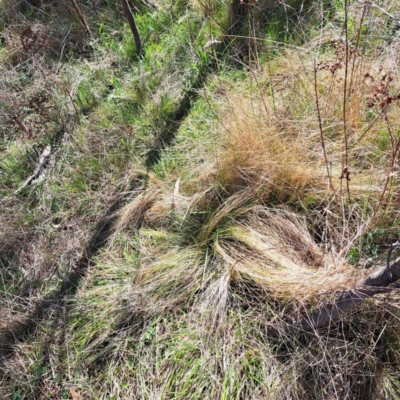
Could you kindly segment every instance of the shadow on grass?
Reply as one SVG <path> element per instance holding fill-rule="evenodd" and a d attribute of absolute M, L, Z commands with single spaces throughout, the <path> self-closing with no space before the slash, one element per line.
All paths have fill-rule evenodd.
<path fill-rule="evenodd" d="M 107 212 L 104 219 L 97 224 L 94 234 L 84 250 L 83 255 L 65 278 L 60 287 L 55 291 L 37 303 L 25 318 L 21 321 L 17 321 L 4 329 L 0 330 L 0 367 L 7 357 L 11 356 L 17 343 L 35 332 L 37 323 L 45 318 L 48 311 L 54 307 L 61 308 L 65 305 L 67 299 L 76 294 L 80 281 L 85 275 L 92 259 L 99 251 L 110 236 L 115 217 L 114 216 L 115 212 L 125 203 L 125 198 L 121 198 L 112 205 Z"/>
<path fill-rule="evenodd" d="M 81 281 L 86 275 L 93 258 L 99 253 L 113 232 L 112 228 L 116 219 L 115 214 L 126 202 L 131 197 L 133 192 L 140 189 L 146 183 L 140 178 L 138 184 L 126 195 L 117 200 L 107 211 L 102 221 L 98 223 L 90 240 L 86 246 L 81 257 L 65 277 L 60 287 L 35 304 L 28 310 L 23 318 L 10 323 L 7 327 L 0 329 L 0 371 L 6 367 L 8 361 L 14 356 L 18 344 L 28 341 L 42 325 L 46 323 L 46 331 L 48 339 L 46 343 L 40 343 L 41 353 L 37 370 L 45 371 L 51 363 L 50 356 L 50 347 L 57 343 L 61 345 L 66 342 L 68 338 L 56 337 L 60 329 L 65 333 L 68 319 L 68 304 L 75 295 L 79 287 Z M 172 144 L 178 130 L 191 110 L 208 78 L 215 70 L 216 58 L 210 57 L 201 67 L 194 81 L 184 95 L 177 108 L 167 118 L 166 126 L 155 140 L 144 161 L 146 168 L 151 169 L 160 160 L 163 149 Z M 35 383 L 31 385 L 32 395 L 40 395 L 39 391 L 46 385 L 45 376 L 39 374 Z M 26 297 L 29 292 L 26 288 L 32 283 L 28 281 L 19 294 Z M 60 143 L 62 135 L 52 139 L 56 146 Z M 221 50 L 227 44 L 223 42 Z M 61 362 L 57 367 L 62 368 Z"/>
<path fill-rule="evenodd" d="M 208 77 L 211 73 L 215 72 L 213 67 L 214 59 L 210 59 L 210 61 L 204 63 L 200 68 L 196 78 L 189 89 L 185 93 L 178 107 L 166 118 L 167 122 L 166 126 L 161 131 L 155 139 L 152 148 L 148 151 L 145 162 L 145 166 L 150 169 L 160 161 L 161 156 L 163 149 L 164 149 L 171 145 L 181 125 L 190 112 L 199 95 L 200 90 L 204 87 Z"/>
<path fill-rule="evenodd" d="M 25 340 L 35 332 L 41 321 L 47 321 L 51 318 L 54 331 L 62 325 L 62 310 L 66 310 L 68 300 L 76 294 L 81 280 L 86 274 L 92 259 L 104 245 L 110 236 L 115 219 L 115 214 L 126 202 L 129 194 L 118 200 L 110 207 L 102 221 L 97 224 L 92 237 L 84 250 L 83 255 L 64 279 L 60 287 L 42 300 L 37 302 L 21 321 L 16 321 L 0 331 L 0 368 L 8 358 L 12 356 L 18 343 Z M 199 90 L 203 87 L 206 80 L 212 70 L 207 62 L 204 69 L 200 71 L 195 81 L 182 99 L 178 107 L 170 116 L 167 126 L 156 140 L 154 148 L 150 150 L 145 161 L 146 168 L 152 168 L 159 160 L 163 149 L 172 143 L 176 133 L 185 118 L 189 113 L 195 100 L 197 99 Z M 30 292 L 22 287 L 21 294 Z M 46 358 L 46 349 L 45 351 L 43 363 Z M 30 282 L 23 286 L 29 286 Z M 50 332 L 50 338 L 54 335 Z"/>

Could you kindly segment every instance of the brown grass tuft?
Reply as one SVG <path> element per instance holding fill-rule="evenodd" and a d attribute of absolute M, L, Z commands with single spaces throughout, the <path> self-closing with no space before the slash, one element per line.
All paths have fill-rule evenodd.
<path fill-rule="evenodd" d="M 250 188 L 264 200 L 272 198 L 283 203 L 305 195 L 311 186 L 318 186 L 322 184 L 314 168 L 309 162 L 309 157 L 301 139 L 295 130 L 289 135 L 279 130 L 279 124 L 275 117 L 250 99 L 233 96 L 229 100 L 231 109 L 227 109 L 224 116 L 224 143 L 218 155 L 218 160 L 216 164 L 215 179 L 231 193 L 246 188 Z"/>
<path fill-rule="evenodd" d="M 125 229 L 129 228 L 138 229 L 142 226 L 147 212 L 149 211 L 156 201 L 160 194 L 160 190 L 151 188 L 146 190 L 135 197 L 133 201 L 124 206 L 121 210 L 118 211 L 116 215 L 118 219 L 114 226 L 114 231 L 116 235 Z"/>

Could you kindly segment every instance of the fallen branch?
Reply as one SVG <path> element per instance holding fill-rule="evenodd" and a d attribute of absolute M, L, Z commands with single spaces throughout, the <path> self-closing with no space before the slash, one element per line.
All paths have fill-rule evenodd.
<path fill-rule="evenodd" d="M 47 167 L 51 154 L 51 146 L 47 145 L 40 156 L 36 167 L 34 173 L 28 177 L 20 187 L 10 195 L 2 199 L 1 202 L 6 200 L 18 193 L 27 186 L 31 186 L 36 184 L 40 182 L 44 179 Z"/>

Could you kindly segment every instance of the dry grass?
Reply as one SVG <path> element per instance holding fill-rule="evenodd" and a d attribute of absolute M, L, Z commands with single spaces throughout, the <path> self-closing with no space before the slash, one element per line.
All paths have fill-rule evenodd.
<path fill-rule="evenodd" d="M 228 285 L 233 276 L 246 276 L 279 298 L 309 298 L 319 293 L 351 287 L 362 273 L 348 263 L 347 255 L 365 233 L 375 228 L 383 216 L 392 215 L 393 208 L 383 210 L 377 206 L 387 194 L 385 175 L 391 167 L 390 158 L 380 157 L 369 144 L 380 140 L 387 125 L 381 118 L 371 117 L 368 104 L 371 94 L 370 84 L 365 80 L 365 69 L 373 70 L 382 63 L 389 67 L 392 60 L 367 60 L 356 53 L 349 63 L 353 63 L 347 110 L 348 160 L 350 175 L 348 196 L 343 168 L 346 155 L 343 127 L 343 108 L 340 102 L 332 102 L 343 93 L 344 66 L 336 63 L 344 58 L 342 42 L 332 42 L 332 53 L 314 71 L 313 46 L 308 50 L 299 52 L 288 50 L 273 63 L 273 70 L 278 72 L 263 71 L 260 78 L 249 86 L 222 87 L 218 102 L 222 137 L 215 152 L 208 155 L 197 176 L 183 183 L 182 208 L 171 214 L 174 194 L 165 189 L 158 201 L 151 193 L 140 196 L 126 208 L 134 220 L 138 214 L 154 228 L 168 226 L 174 218 L 180 219 L 180 227 L 197 225 L 193 239 L 198 246 L 209 246 L 220 260 L 219 264 Z M 329 165 L 325 164 L 315 98 L 314 74 L 317 74 L 317 91 Z M 396 117 L 390 107 L 380 110 L 393 125 Z M 394 77 L 388 92 L 395 93 L 397 83 Z M 333 184 L 333 190 L 329 187 L 328 170 Z M 306 213 L 300 218 L 298 211 L 303 208 Z M 393 144 L 387 143 L 387 150 L 393 151 Z M 191 193 L 185 197 L 185 187 Z M 316 244 L 317 234 L 322 243 Z M 195 217 L 202 212 L 205 218 Z"/>
<path fill-rule="evenodd" d="M 116 215 L 118 219 L 113 228 L 116 234 L 128 228 L 139 229 L 142 225 L 144 221 L 146 214 L 151 208 L 154 204 L 156 200 L 159 196 L 159 190 L 147 189 L 146 191 L 136 196 L 134 200 L 126 205 L 118 211 Z"/>
<path fill-rule="evenodd" d="M 241 98 L 230 98 L 229 103 L 233 109 L 225 118 L 225 142 L 218 157 L 216 168 L 216 180 L 229 191 L 237 191 L 246 188 L 250 188 L 267 202 L 270 197 L 283 203 L 299 196 L 304 196 L 308 187 L 318 188 L 315 172 L 307 162 L 309 157 L 302 145 L 302 141 L 297 138 L 295 131 L 291 137 L 285 136 L 278 130 L 275 119 L 262 110 L 254 111 L 254 104 Z"/>
<path fill-rule="evenodd" d="M 141 132 L 152 131 L 155 136 L 176 103 L 158 94 L 178 91 L 177 77 L 178 54 L 168 54 L 169 63 L 156 78 L 163 81 L 152 88 L 152 68 L 144 59 L 125 73 L 112 69 L 119 53 L 102 56 L 63 70 L 71 85 L 69 96 L 80 98 L 66 108 L 80 117 L 80 125 L 71 130 L 62 144 L 54 171 L 39 188 L 11 199 L 0 217 L 0 313 L 7 315 L 0 324 L 0 334 L 8 339 L 0 351 L 0 389 L 0 396 L 13 399 L 114 398 L 194 400 L 215 399 L 395 399 L 400 397 L 397 370 L 400 363 L 398 342 L 399 302 L 397 292 L 371 300 L 320 330 L 295 334 L 286 327 L 372 271 L 348 262 L 351 251 L 362 249 L 364 237 L 377 229 L 399 232 L 395 220 L 398 215 L 398 108 L 397 39 L 379 54 L 353 52 L 349 60 L 347 92 L 344 97 L 345 64 L 341 41 L 332 42 L 326 37 L 341 31 L 328 26 L 319 37 L 302 47 L 287 46 L 265 66 L 248 58 L 248 80 L 217 73 L 209 82 L 177 134 L 176 143 L 165 150 L 153 171 L 142 171 L 150 138 Z M 0 161 L 5 178 L 1 189 L 8 192 L 22 180 L 26 173 L 14 143 Z M 6 30 L 9 61 L 25 62 L 16 34 Z M 57 79 L 45 81 L 55 98 L 62 85 Z M 38 82 L 28 85 L 24 101 L 42 85 Z M 9 87 L 4 83 L 0 97 L 6 100 Z M 156 44 L 154 54 L 161 54 L 164 49 Z M 133 88 L 146 88 L 139 95 Z M 39 129 L 36 137 L 47 137 Z M 130 82 L 124 90 L 123 79 Z M 359 22 L 359 10 L 353 20 Z"/>

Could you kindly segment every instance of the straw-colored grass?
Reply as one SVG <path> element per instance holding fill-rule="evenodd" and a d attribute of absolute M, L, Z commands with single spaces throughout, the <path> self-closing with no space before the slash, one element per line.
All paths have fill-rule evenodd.
<path fill-rule="evenodd" d="M 42 144 L 49 140 L 46 129 L 30 117 L 30 99 L 44 86 L 52 96 L 49 110 L 56 110 L 65 132 L 53 161 L 54 165 L 43 183 L 9 198 L 0 221 L 0 324 L 0 397 L 7 399 L 168 399 L 172 400 L 259 399 L 399 399 L 399 297 L 396 291 L 370 299 L 326 326 L 306 333 L 292 330 L 293 324 L 320 305 L 334 301 L 338 294 L 384 263 L 385 249 L 398 233 L 399 81 L 397 66 L 398 38 L 382 39 L 390 24 L 381 14 L 374 25 L 378 9 L 367 3 L 368 26 L 363 24 L 359 51 L 350 52 L 346 79 L 344 59 L 343 10 L 340 4 L 318 24 L 318 34 L 297 24 L 304 45 L 276 43 L 273 35 L 274 21 L 264 28 L 256 13 L 263 7 L 267 20 L 274 9 L 303 21 L 323 15 L 326 1 L 318 14 L 303 15 L 298 2 L 250 2 L 251 12 L 237 29 L 268 30 L 268 37 L 234 39 L 222 54 L 201 47 L 209 37 L 224 40 L 216 16 L 227 14 L 224 2 L 173 3 L 167 0 L 136 15 L 139 28 L 145 36 L 146 58 L 133 61 L 127 58 L 132 44 L 126 34 L 127 27 L 109 2 L 80 2 L 97 39 L 80 47 L 88 60 L 62 64 L 64 59 L 48 60 L 53 51 L 35 54 L 34 60 L 22 50 L 17 30 L 9 26 L 3 32 L 6 56 L 0 64 L 13 80 L 0 79 L 1 99 L 16 98 L 16 110 L 2 107 L 0 117 L 11 126 L 13 113 L 21 110 L 21 121 L 32 123 Z M 6 197 L 25 179 L 31 144 L 19 128 L 3 138 L 0 164 L 1 190 Z M 147 158 L 167 127 L 177 127 L 176 137 L 167 139 L 159 161 L 150 168 Z M 351 47 L 357 42 L 357 31 L 364 5 L 350 5 Z M 189 87 L 191 105 L 182 121 L 179 103 Z M 54 72 L 51 80 L 27 72 L 37 65 Z M 209 68 L 203 87 L 190 88 L 201 68 Z M 74 49 L 66 30 L 65 48 Z M 53 14 L 63 4 L 45 11 Z M 44 32 L 43 23 L 31 24 Z"/>

